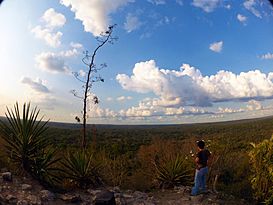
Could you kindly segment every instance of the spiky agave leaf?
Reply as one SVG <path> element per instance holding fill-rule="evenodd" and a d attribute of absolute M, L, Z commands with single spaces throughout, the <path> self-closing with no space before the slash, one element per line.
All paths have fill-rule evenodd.
<path fill-rule="evenodd" d="M 38 119 L 40 111 L 35 107 L 31 109 L 30 103 L 23 105 L 22 114 L 20 111 L 18 103 L 16 103 L 13 110 L 8 108 L 6 113 L 7 123 L 1 121 L 0 125 L 4 132 L 3 138 L 5 142 L 5 147 L 9 157 L 14 163 L 18 165 L 19 170 L 27 172 L 41 181 L 47 179 L 51 181 L 55 179 L 52 174 L 55 167 L 53 166 L 58 160 L 54 158 L 55 152 L 49 150 L 50 141 L 45 134 L 48 129 L 47 125 L 48 121 L 42 121 L 43 117 Z"/>
<path fill-rule="evenodd" d="M 36 107 L 30 111 L 30 103 L 23 105 L 22 117 L 21 119 L 20 110 L 17 102 L 14 106 L 14 110 L 7 108 L 6 116 L 8 123 L 1 122 L 1 126 L 4 132 L 3 138 L 6 143 L 6 149 L 9 155 L 14 162 L 18 164 L 26 171 L 30 171 L 30 165 L 33 160 L 39 153 L 42 150 L 50 144 L 47 138 L 44 134 L 47 131 L 48 127 L 46 126 L 47 122 L 42 122 L 43 117 L 39 120 L 37 120 L 40 111 Z"/>
<path fill-rule="evenodd" d="M 85 150 L 79 150 L 78 152 L 72 153 L 73 152 L 68 153 L 64 160 L 63 164 L 64 168 L 66 171 L 66 178 L 72 180 L 75 184 L 81 188 L 85 188 L 91 185 L 95 186 L 96 185 L 100 184 L 100 182 L 98 174 L 99 164 L 94 162 L 94 155 Z"/>
<path fill-rule="evenodd" d="M 184 185 L 189 183 L 191 179 L 191 172 L 187 167 L 185 164 L 185 160 L 181 156 L 177 156 L 173 159 L 171 159 L 166 162 L 156 163 L 154 163 L 155 168 L 156 172 L 156 178 L 160 185 L 161 186 L 174 187 L 172 186 L 184 184 L 182 185 Z"/>
<path fill-rule="evenodd" d="M 64 172 L 62 171 L 64 170 L 55 165 L 60 161 L 60 158 L 56 158 L 56 150 L 55 150 L 51 148 L 42 153 L 39 157 L 35 158 L 32 172 L 33 172 L 35 177 L 41 182 L 47 184 L 45 185 L 49 184 L 51 185 L 56 183 L 60 183 L 62 179 L 60 173 Z"/>

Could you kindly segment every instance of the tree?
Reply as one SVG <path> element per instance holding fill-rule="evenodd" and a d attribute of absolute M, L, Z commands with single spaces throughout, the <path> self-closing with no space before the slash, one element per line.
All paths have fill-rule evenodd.
<path fill-rule="evenodd" d="M 113 32 L 113 28 L 114 29 L 116 25 L 112 25 L 108 27 L 108 30 L 103 33 L 98 37 L 96 39 L 98 43 L 97 47 L 93 50 L 92 55 L 91 53 L 90 55 L 88 51 L 85 52 L 85 56 L 83 57 L 82 61 L 87 67 L 87 74 L 83 80 L 80 74 L 81 73 L 75 72 L 74 74 L 75 78 L 84 84 L 82 87 L 83 87 L 83 94 L 82 96 L 78 95 L 77 91 L 76 90 L 72 90 L 73 95 L 83 100 L 83 108 L 82 115 L 83 113 L 82 120 L 83 130 L 82 141 L 81 145 L 83 149 L 85 149 L 87 144 L 86 135 L 87 137 L 86 123 L 87 125 L 87 104 L 91 96 L 94 104 L 98 104 L 99 102 L 98 98 L 96 95 L 92 95 L 91 90 L 94 82 L 104 82 L 104 79 L 99 76 L 96 75 L 97 72 L 103 68 L 107 66 L 105 63 L 97 67 L 95 63 L 95 58 L 97 53 L 106 43 L 110 43 L 113 44 L 113 42 L 118 39 L 117 38 L 112 36 Z M 80 122 L 80 118 L 76 117 L 75 119 L 79 122 Z"/>

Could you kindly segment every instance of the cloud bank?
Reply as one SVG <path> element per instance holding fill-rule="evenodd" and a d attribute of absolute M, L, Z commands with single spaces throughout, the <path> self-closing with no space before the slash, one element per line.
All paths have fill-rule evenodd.
<path fill-rule="evenodd" d="M 179 71 L 175 70 L 161 69 L 157 67 L 154 60 L 136 63 L 133 69 L 133 74 L 129 76 L 125 74 L 117 74 L 116 79 L 124 89 L 141 93 L 146 93 L 153 92 L 158 98 L 153 101 L 154 105 L 158 105 L 168 107 L 193 106 L 202 106 L 200 107 L 210 106 L 214 103 L 219 102 L 243 100 L 273 98 L 273 72 L 266 74 L 258 70 L 254 70 L 237 74 L 228 71 L 220 70 L 215 75 L 207 76 L 203 76 L 199 70 L 184 63 Z"/>

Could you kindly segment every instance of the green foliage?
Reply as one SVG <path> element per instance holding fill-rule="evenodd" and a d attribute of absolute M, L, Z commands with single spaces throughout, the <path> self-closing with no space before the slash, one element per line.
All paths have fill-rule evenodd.
<path fill-rule="evenodd" d="M 99 168 L 100 168 L 99 164 L 95 162 L 94 157 L 94 155 L 83 149 L 84 150 L 79 150 L 75 152 L 69 152 L 62 163 L 66 174 L 65 173 L 66 178 L 70 180 L 73 184 L 80 188 L 87 188 L 90 186 L 96 186 L 101 184 L 101 182 L 98 172 L 99 174 Z"/>
<path fill-rule="evenodd" d="M 44 135 L 48 127 L 46 127 L 47 122 L 42 122 L 42 119 L 38 120 L 37 119 L 39 112 L 36 107 L 30 111 L 30 104 L 23 104 L 23 110 L 22 119 L 21 119 L 18 102 L 12 111 L 7 108 L 6 118 L 7 116 L 8 123 L 1 122 L 1 126 L 4 132 L 3 138 L 6 143 L 6 149 L 12 161 L 16 163 L 27 172 L 31 171 L 34 159 L 38 157 L 41 150 L 45 149 L 48 145 L 49 141 Z"/>
<path fill-rule="evenodd" d="M 21 115 L 18 103 L 14 104 L 14 110 L 7 109 L 6 117 L 7 119 L 7 123 L 1 122 L 1 127 L 3 131 L 3 135 L 2 138 L 4 139 L 6 151 L 11 161 L 17 166 L 18 170 L 26 172 L 30 174 L 42 182 L 46 182 L 44 180 L 54 181 L 55 177 L 52 176 L 51 173 L 53 166 L 58 160 L 54 158 L 54 152 L 50 152 L 46 153 L 46 151 L 49 147 L 50 141 L 46 135 L 45 136 L 47 129 L 48 131 L 47 122 L 42 122 L 42 118 L 38 120 L 39 112 L 40 112 L 37 108 L 31 109 L 30 103 L 23 105 L 23 110 Z"/>
<path fill-rule="evenodd" d="M 58 183 L 62 182 L 61 181 L 60 173 L 64 172 L 62 171 L 64 170 L 58 167 L 58 163 L 60 160 L 60 158 L 56 158 L 56 150 L 52 149 L 49 149 L 45 151 L 40 153 L 41 154 L 34 159 L 34 164 L 32 172 L 33 172 L 35 177 L 41 182 L 47 185 L 48 183 L 51 185 Z"/>
<path fill-rule="evenodd" d="M 162 163 L 156 162 L 153 163 L 155 167 L 156 172 L 155 173 L 156 179 L 159 183 L 161 188 L 162 187 L 168 187 L 166 188 L 173 187 L 179 185 L 189 185 L 189 184 L 192 179 L 192 174 L 191 176 L 192 171 L 186 166 L 185 157 L 179 155 L 174 158 Z"/>
<path fill-rule="evenodd" d="M 251 181 L 252 187 L 254 190 L 256 198 L 260 201 L 262 201 L 269 205 L 273 203 L 273 135 L 270 140 L 265 140 L 260 143 L 256 144 L 252 143 L 253 148 L 249 153 L 251 166 L 253 172 L 251 176 Z"/>

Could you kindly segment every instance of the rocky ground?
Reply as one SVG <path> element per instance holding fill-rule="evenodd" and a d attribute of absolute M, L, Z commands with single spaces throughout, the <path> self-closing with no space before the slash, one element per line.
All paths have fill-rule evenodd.
<path fill-rule="evenodd" d="M 230 196 L 229 197 L 209 192 L 209 193 L 196 196 L 190 196 L 190 187 L 176 187 L 170 190 L 162 190 L 146 193 L 138 191 L 125 190 L 121 190 L 117 187 L 111 187 L 99 189 L 89 189 L 85 191 L 75 191 L 61 194 L 57 194 L 45 189 L 36 182 L 28 178 L 20 178 L 12 176 L 10 172 L 3 172 L 0 176 L 0 205 L 7 205 L 11 204 L 18 205 L 68 205 L 79 204 L 81 205 L 104 204 L 99 202 L 100 198 L 106 197 L 112 194 L 117 205 L 205 205 L 209 204 L 211 205 L 224 204 L 228 205 L 237 204 L 242 205 L 251 204 L 243 200 L 237 200 Z M 114 204 L 113 203 L 104 203 L 107 204 Z"/>

